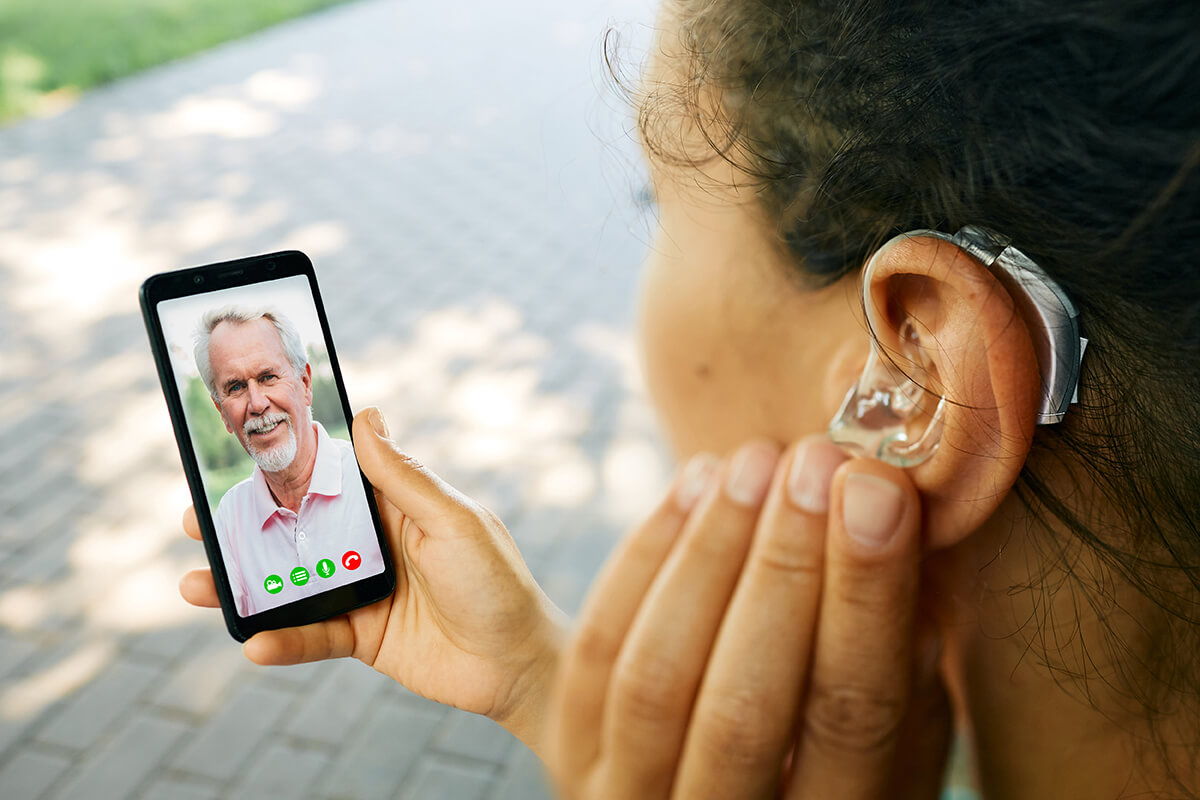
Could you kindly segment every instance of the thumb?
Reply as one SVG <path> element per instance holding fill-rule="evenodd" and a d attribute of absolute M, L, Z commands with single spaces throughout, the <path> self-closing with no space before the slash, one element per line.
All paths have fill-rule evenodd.
<path fill-rule="evenodd" d="M 476 508 L 470 499 L 451 486 L 418 461 L 402 452 L 390 438 L 386 422 L 378 408 L 371 407 L 357 413 L 353 422 L 353 441 L 355 453 L 362 471 L 375 488 L 406 516 L 419 525 L 426 534 L 436 536 L 439 523 L 452 522 L 476 515 Z"/>

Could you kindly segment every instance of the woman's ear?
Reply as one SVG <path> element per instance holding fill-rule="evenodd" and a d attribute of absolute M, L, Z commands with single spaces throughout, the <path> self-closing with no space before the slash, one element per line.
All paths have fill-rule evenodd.
<path fill-rule="evenodd" d="M 910 378 L 923 392 L 912 426 L 941 425 L 940 440 L 928 459 L 910 469 L 910 476 L 922 496 L 927 547 L 938 548 L 954 545 L 982 525 L 1009 493 L 1028 455 L 1036 423 L 1041 377 L 1029 328 L 1006 289 L 989 270 L 952 243 L 928 236 L 915 235 L 896 238 L 874 256 L 864 291 L 871 328 L 882 358 L 888 359 L 900 379 Z"/>

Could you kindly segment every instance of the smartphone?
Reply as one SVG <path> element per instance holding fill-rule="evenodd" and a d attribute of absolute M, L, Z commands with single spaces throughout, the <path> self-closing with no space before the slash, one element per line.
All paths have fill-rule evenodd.
<path fill-rule="evenodd" d="M 296 250 L 167 272 L 149 277 L 140 288 L 141 307 L 226 624 L 233 638 L 243 642 L 258 631 L 300 625 L 322 620 L 383 599 L 395 589 L 394 569 L 371 488 L 359 469 L 350 440 L 351 413 L 311 260 Z"/>

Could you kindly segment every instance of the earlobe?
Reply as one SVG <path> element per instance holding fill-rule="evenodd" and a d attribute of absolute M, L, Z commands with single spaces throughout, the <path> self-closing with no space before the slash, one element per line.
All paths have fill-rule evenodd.
<path fill-rule="evenodd" d="M 951 546 L 979 527 L 998 507 L 1016 481 L 1031 446 L 1041 388 L 1038 361 L 1028 326 L 1007 290 L 989 269 L 957 246 L 939 238 L 917 234 L 897 237 L 875 254 L 864 271 L 864 300 L 872 337 L 872 355 L 831 426 L 831 435 L 850 450 L 908 468 L 923 501 L 927 547 Z"/>

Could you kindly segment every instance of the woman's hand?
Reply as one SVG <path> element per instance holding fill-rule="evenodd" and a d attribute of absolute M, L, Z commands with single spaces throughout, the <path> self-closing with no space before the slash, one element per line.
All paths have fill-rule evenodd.
<path fill-rule="evenodd" d="M 339 617 L 306 626 L 258 633 L 244 644 L 245 655 L 256 663 L 276 666 L 352 655 L 426 698 L 491 717 L 535 750 L 566 620 L 537 586 L 504 525 L 493 515 L 394 447 L 378 409 L 367 409 L 354 418 L 355 451 L 364 472 L 374 486 L 382 521 L 391 545 L 397 573 L 396 590 L 389 598 Z M 188 572 L 179 585 L 185 601 L 213 608 L 219 605 L 210 569 Z M 184 517 L 185 532 L 199 540 L 200 534 L 193 508 Z"/>
<path fill-rule="evenodd" d="M 700 455 L 684 470 L 672 494 L 644 526 L 623 542 L 597 579 L 572 640 L 562 655 L 545 737 L 547 765 L 565 798 L 751 798 L 780 796 L 808 800 L 937 797 L 949 734 L 949 708 L 937 677 L 937 639 L 917 629 L 920 510 L 916 493 L 902 472 L 877 461 L 847 460 L 831 443 L 813 438 L 784 453 L 764 441 L 744 446 L 726 465 Z"/>

